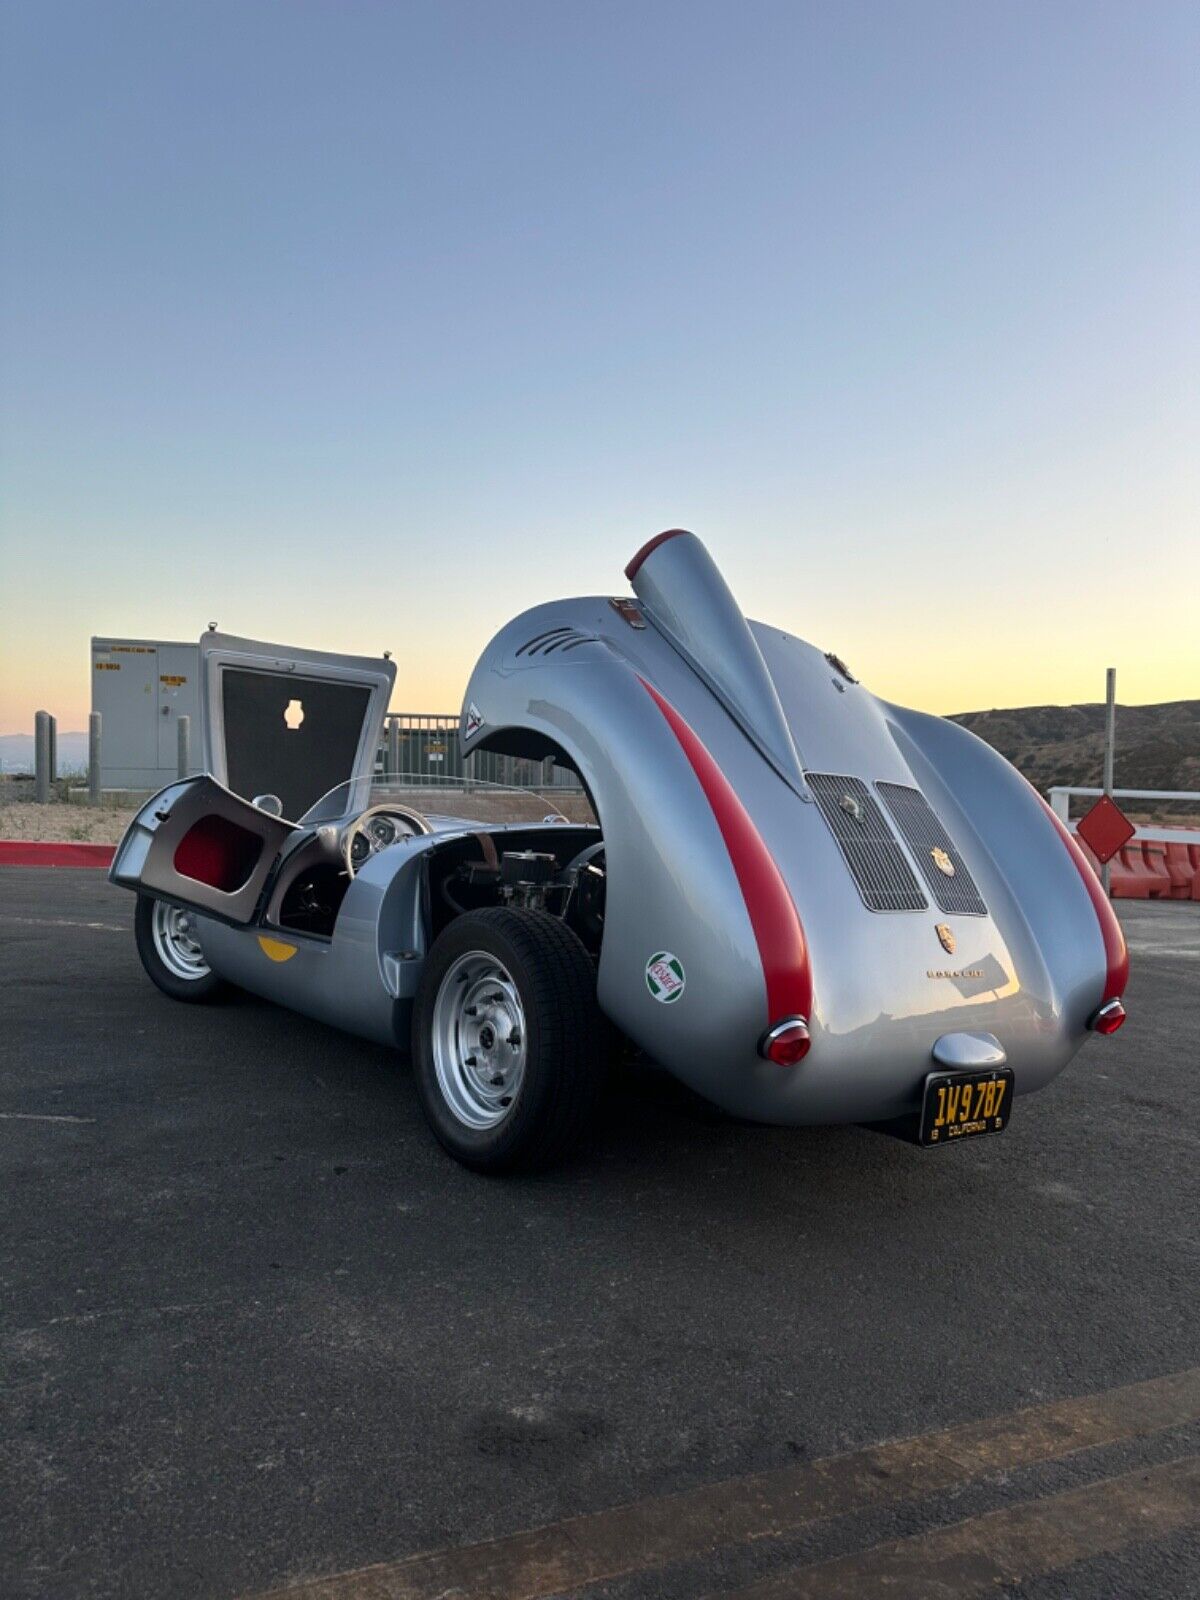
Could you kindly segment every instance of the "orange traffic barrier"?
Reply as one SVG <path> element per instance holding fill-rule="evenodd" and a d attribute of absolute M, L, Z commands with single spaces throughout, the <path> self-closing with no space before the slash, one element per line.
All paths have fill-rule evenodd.
<path fill-rule="evenodd" d="M 1122 858 L 1121 852 L 1109 861 L 1110 885 L 1110 895 L 1114 898 L 1147 898 L 1149 894 L 1149 883 L 1144 873 L 1131 869 Z M 1075 840 L 1088 863 L 1098 878 L 1102 878 L 1102 868 L 1098 859 L 1086 841 L 1076 835 Z"/>
<path fill-rule="evenodd" d="M 1176 842 L 1165 839 L 1143 839 L 1133 838 L 1109 861 L 1110 891 L 1112 898 L 1153 899 L 1188 899 L 1200 902 L 1200 844 Z M 1094 872 L 1100 877 L 1103 870 L 1094 853 L 1084 840 L 1076 836 L 1076 842 Z"/>
<path fill-rule="evenodd" d="M 1175 899 L 1190 899 L 1197 869 L 1192 863 L 1188 846 L 1183 843 L 1167 842 L 1165 846 L 1165 866 L 1170 879 L 1170 896 Z"/>
<path fill-rule="evenodd" d="M 1147 872 L 1151 875 L 1154 886 L 1151 891 L 1151 898 L 1170 898 L 1172 883 L 1166 864 L 1166 846 L 1162 841 L 1143 840 L 1130 842 L 1141 844 Z"/>
<path fill-rule="evenodd" d="M 1147 864 L 1137 841 L 1133 840 L 1120 851 L 1111 864 L 1114 884 L 1114 892 L 1125 898 L 1150 898 L 1156 883 L 1147 868 Z M 1115 888 L 1115 881 L 1119 876 L 1120 888 Z"/>
<path fill-rule="evenodd" d="M 1127 891 L 1131 897 L 1146 898 L 1170 898 L 1171 881 L 1165 866 L 1165 845 L 1152 841 L 1133 839 L 1120 851 L 1121 859 L 1129 874 L 1133 887 Z"/>

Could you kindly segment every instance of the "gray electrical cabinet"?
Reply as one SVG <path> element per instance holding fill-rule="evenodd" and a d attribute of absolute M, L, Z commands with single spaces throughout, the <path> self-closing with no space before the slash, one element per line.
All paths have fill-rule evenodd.
<path fill-rule="evenodd" d="M 178 756 L 178 717 L 185 714 L 191 719 L 190 738 L 193 769 L 201 761 L 198 704 L 199 653 L 197 644 L 93 636 L 91 643 L 92 710 L 101 713 L 101 788 L 109 789 L 156 790 L 176 779 Z"/>

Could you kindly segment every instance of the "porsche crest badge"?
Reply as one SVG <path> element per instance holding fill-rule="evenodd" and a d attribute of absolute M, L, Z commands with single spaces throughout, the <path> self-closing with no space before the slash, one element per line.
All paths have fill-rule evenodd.
<path fill-rule="evenodd" d="M 930 852 L 931 859 L 938 870 L 948 877 L 953 877 L 955 873 L 954 863 L 946 851 L 941 846 L 935 846 Z"/>
<path fill-rule="evenodd" d="M 943 923 L 936 925 L 936 932 L 942 946 L 948 954 L 953 954 L 956 948 L 956 940 L 953 932 L 949 925 Z"/>

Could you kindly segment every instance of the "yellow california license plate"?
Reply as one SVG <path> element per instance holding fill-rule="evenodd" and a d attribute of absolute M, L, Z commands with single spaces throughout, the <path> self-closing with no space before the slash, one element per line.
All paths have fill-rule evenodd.
<path fill-rule="evenodd" d="M 997 1068 L 984 1071 L 933 1073 L 926 1078 L 918 1142 L 923 1146 L 942 1145 L 966 1138 L 1002 1132 L 1009 1119 L 1013 1090 L 1013 1071 L 1009 1068 Z"/>

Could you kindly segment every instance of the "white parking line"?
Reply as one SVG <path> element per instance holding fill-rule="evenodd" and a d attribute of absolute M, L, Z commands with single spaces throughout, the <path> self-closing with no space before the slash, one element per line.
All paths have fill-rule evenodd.
<path fill-rule="evenodd" d="M 81 1124 L 95 1124 L 96 1118 L 61 1114 L 59 1115 L 10 1112 L 0 1112 L 0 1120 L 22 1120 L 44 1122 Z"/>
<path fill-rule="evenodd" d="M 21 917 L 0 914 L 0 923 L 15 924 L 30 926 L 65 927 L 124 933 L 128 929 L 121 925 L 109 924 L 101 922 L 84 922 L 65 919 Z"/>
<path fill-rule="evenodd" d="M 1153 943 L 1127 940 L 1128 949 L 1133 954 L 1177 959 L 1200 960 L 1200 947 L 1165 946 Z"/>

